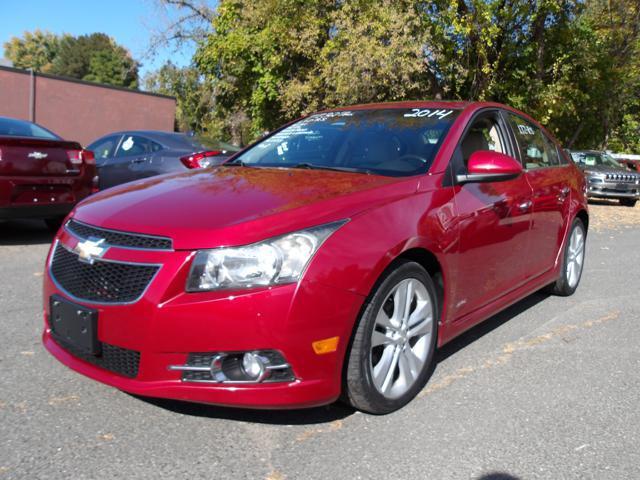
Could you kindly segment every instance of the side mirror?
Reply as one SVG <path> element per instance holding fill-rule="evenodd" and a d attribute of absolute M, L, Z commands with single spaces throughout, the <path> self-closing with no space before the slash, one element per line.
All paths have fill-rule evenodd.
<path fill-rule="evenodd" d="M 470 157 L 468 164 L 468 173 L 457 175 L 455 180 L 459 184 L 503 181 L 510 180 L 518 177 L 523 171 L 521 164 L 513 158 L 507 155 L 498 152 L 486 150 L 475 151 Z"/>

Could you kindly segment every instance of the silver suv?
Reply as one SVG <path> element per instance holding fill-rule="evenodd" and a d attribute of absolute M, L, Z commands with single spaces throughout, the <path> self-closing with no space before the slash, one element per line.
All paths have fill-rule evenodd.
<path fill-rule="evenodd" d="M 640 174 L 630 171 L 604 151 L 570 151 L 571 156 L 574 161 L 585 174 L 588 181 L 587 194 L 589 198 L 609 198 L 618 199 L 622 205 L 633 207 L 640 198 Z"/>

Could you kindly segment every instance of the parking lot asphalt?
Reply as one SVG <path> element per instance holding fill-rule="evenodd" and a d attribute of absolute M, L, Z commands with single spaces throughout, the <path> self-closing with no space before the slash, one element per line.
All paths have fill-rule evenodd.
<path fill-rule="evenodd" d="M 439 362 L 432 378 L 416 400 L 398 412 L 380 417 L 359 413 L 340 405 L 297 411 L 251 411 L 137 398 L 78 375 L 57 362 L 40 346 L 42 265 L 52 236 L 37 221 L 0 223 L 0 478 L 59 479 L 126 479 L 149 478 L 233 479 L 486 479 L 640 479 L 640 308 L 637 295 L 640 285 L 640 205 L 634 209 L 600 204 L 591 209 L 593 227 L 588 237 L 586 264 L 581 286 L 574 296 L 567 298 L 533 295 L 461 336 L 438 353 Z"/>

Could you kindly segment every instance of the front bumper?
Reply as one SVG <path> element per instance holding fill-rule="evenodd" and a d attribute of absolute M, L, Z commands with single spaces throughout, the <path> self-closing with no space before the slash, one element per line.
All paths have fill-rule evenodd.
<path fill-rule="evenodd" d="M 258 408 L 282 408 L 307 407 L 330 403 L 340 395 L 342 364 L 354 322 L 364 299 L 357 294 L 306 280 L 296 284 L 252 291 L 185 293 L 184 287 L 192 252 L 137 252 L 113 249 L 112 257 L 135 255 L 136 261 L 161 263 L 162 267 L 142 298 L 135 303 L 124 305 L 99 305 L 74 299 L 55 284 L 47 270 L 44 282 L 44 345 L 59 361 L 82 374 L 104 383 L 134 394 L 222 405 Z M 49 299 L 54 293 L 98 311 L 98 340 L 110 345 L 139 352 L 139 367 L 134 379 L 118 374 L 76 357 L 53 338 L 49 326 Z M 169 366 L 185 364 L 190 352 L 233 352 L 277 349 L 291 365 L 296 381 L 282 383 L 236 384 L 230 383 L 191 383 L 182 380 L 181 372 L 169 370 Z M 340 338 L 337 351 L 321 355 L 314 353 L 312 342 L 335 336 Z M 63 242 L 72 241 L 64 230 L 59 239 Z"/>
<path fill-rule="evenodd" d="M 640 199 L 640 185 L 625 185 L 623 189 L 618 184 L 604 183 L 589 183 L 587 194 L 588 198 L 615 198 Z"/>

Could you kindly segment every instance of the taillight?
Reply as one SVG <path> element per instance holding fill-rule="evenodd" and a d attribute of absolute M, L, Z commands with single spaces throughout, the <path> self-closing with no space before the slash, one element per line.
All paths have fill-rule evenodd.
<path fill-rule="evenodd" d="M 80 150 L 67 150 L 67 155 L 70 162 L 74 165 L 78 165 L 82 163 L 82 151 Z"/>
<path fill-rule="evenodd" d="M 81 157 L 85 164 L 91 165 L 95 165 L 95 156 L 93 151 L 87 150 L 82 150 L 81 155 Z"/>
<path fill-rule="evenodd" d="M 188 155 L 180 158 L 181 162 L 188 168 L 192 169 L 199 168 L 205 168 L 214 165 L 214 161 L 212 157 L 220 155 L 223 151 L 207 151 L 203 152 L 199 152 Z"/>
<path fill-rule="evenodd" d="M 95 165 L 95 157 L 93 152 L 88 150 L 67 150 L 67 154 L 68 158 L 73 165 L 79 165 L 83 163 L 83 162 L 88 165 Z"/>

